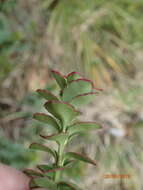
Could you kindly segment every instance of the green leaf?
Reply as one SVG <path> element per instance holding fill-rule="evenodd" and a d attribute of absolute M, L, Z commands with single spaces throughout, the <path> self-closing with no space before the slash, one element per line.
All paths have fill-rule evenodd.
<path fill-rule="evenodd" d="M 55 172 L 59 170 L 63 170 L 65 168 L 63 167 L 59 167 L 55 165 L 39 165 L 36 167 L 42 171 L 42 172 L 47 173 L 51 172 Z"/>
<path fill-rule="evenodd" d="M 31 169 L 26 169 L 22 171 L 27 175 L 31 177 L 32 176 L 37 176 L 41 177 L 44 176 L 42 173 L 35 171 Z"/>
<path fill-rule="evenodd" d="M 80 113 L 79 111 L 75 110 L 73 106 L 65 102 L 58 101 L 54 100 L 55 101 L 49 101 L 44 104 L 46 105 L 44 105 L 47 110 L 55 117 L 60 120 L 63 126 L 67 126 L 68 124 L 72 122 L 72 120 L 76 118 Z"/>
<path fill-rule="evenodd" d="M 80 74 L 81 73 L 76 72 L 72 72 L 70 73 L 66 76 L 67 80 L 67 82 L 71 82 L 71 81 L 83 78 Z"/>
<path fill-rule="evenodd" d="M 69 135 L 66 133 L 58 133 L 60 134 L 55 134 L 47 136 L 41 135 L 40 136 L 48 140 L 52 140 L 57 142 L 59 144 L 65 144 L 65 142 L 67 142 Z"/>
<path fill-rule="evenodd" d="M 42 113 L 35 113 L 33 116 L 33 118 L 39 121 L 46 123 L 48 125 L 53 127 L 59 131 L 60 131 L 60 127 L 57 122 L 52 116 Z"/>
<path fill-rule="evenodd" d="M 85 106 L 85 105 L 90 103 L 94 100 L 97 95 L 98 94 L 94 92 L 90 92 L 90 93 L 81 94 L 73 98 L 70 102 L 70 104 L 71 104 L 76 107 L 80 107 Z"/>
<path fill-rule="evenodd" d="M 88 157 L 88 156 L 81 154 L 73 152 L 69 152 L 67 153 L 66 153 L 64 158 L 67 159 L 72 158 L 85 162 L 95 165 L 96 165 L 96 162 Z"/>
<path fill-rule="evenodd" d="M 64 89 L 67 84 L 66 78 L 59 72 L 57 71 L 53 70 L 51 71 L 53 76 L 62 90 Z"/>
<path fill-rule="evenodd" d="M 93 85 L 91 81 L 84 79 L 79 79 L 75 80 L 68 84 L 66 88 L 63 91 L 62 100 L 65 101 L 69 101 L 73 99 L 74 97 L 79 95 L 82 94 L 91 92 L 92 88 L 92 84 Z"/>
<path fill-rule="evenodd" d="M 33 178 L 30 182 L 30 189 L 31 187 L 34 188 L 47 188 L 51 190 L 57 190 L 57 184 L 52 180 L 47 177 L 35 177 L 37 178 Z"/>
<path fill-rule="evenodd" d="M 67 132 L 71 135 L 75 134 L 73 133 L 83 132 L 91 130 L 100 129 L 101 128 L 100 125 L 99 125 L 95 122 L 78 122 L 76 123 L 75 123 L 72 125 L 68 127 Z"/>
<path fill-rule="evenodd" d="M 63 190 L 65 189 L 66 190 L 83 190 L 76 185 L 76 184 L 69 182 L 62 181 L 58 183 L 58 187 L 62 188 L 60 189 Z M 67 188 L 66 189 L 66 187 L 67 187 Z"/>
<path fill-rule="evenodd" d="M 69 167 L 75 163 L 77 161 L 75 160 L 65 160 L 64 162 L 64 166 Z"/>
<path fill-rule="evenodd" d="M 45 89 L 38 89 L 37 91 L 39 95 L 47 100 L 58 100 L 58 98 L 49 91 Z"/>
<path fill-rule="evenodd" d="M 39 164 L 41 165 L 37 165 L 37 168 L 43 172 L 46 172 L 54 168 L 55 166 L 56 165 L 51 165 Z"/>
<path fill-rule="evenodd" d="M 32 143 L 29 148 L 31 149 L 38 150 L 50 153 L 55 159 L 56 160 L 57 159 L 57 155 L 56 151 L 44 145 L 43 145 L 36 143 Z"/>

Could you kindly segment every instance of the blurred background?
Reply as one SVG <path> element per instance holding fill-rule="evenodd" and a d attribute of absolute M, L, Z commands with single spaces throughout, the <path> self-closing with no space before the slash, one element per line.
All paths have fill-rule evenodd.
<path fill-rule="evenodd" d="M 42 142 L 38 134 L 43 128 L 42 124 L 32 120 L 32 114 L 36 112 L 46 112 L 42 107 L 44 100 L 37 96 L 35 90 L 39 88 L 49 89 L 53 92 L 57 92 L 57 87 L 51 77 L 50 69 L 58 70 L 64 74 L 73 71 L 78 71 L 83 75 L 93 80 L 97 87 L 104 89 L 91 105 L 87 106 L 82 112 L 82 119 L 90 121 L 97 121 L 109 129 L 98 134 L 92 132 L 77 138 L 70 148 L 77 151 L 86 153 L 97 160 L 98 166 L 96 167 L 88 166 L 82 163 L 76 163 L 75 167 L 66 172 L 66 176 L 73 179 L 85 189 L 116 190 L 143 190 L 143 140 L 142 136 L 143 128 L 143 30 L 143 0 L 137 0 L 133 1 L 129 0 L 89 0 L 74 0 L 70 1 L 64 0 L 0 0 L 0 161 L 4 163 L 20 169 L 32 167 L 37 163 L 41 163 L 51 159 L 41 152 L 35 152 L 28 149 L 29 144 L 34 141 Z M 132 176 L 128 179 L 104 179 L 106 174 L 128 174 Z"/>

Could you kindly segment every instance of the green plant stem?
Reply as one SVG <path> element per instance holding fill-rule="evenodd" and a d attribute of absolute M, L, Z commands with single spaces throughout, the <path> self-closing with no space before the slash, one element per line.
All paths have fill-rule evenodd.
<path fill-rule="evenodd" d="M 58 154 L 58 158 L 57 165 L 58 167 L 62 167 L 63 165 L 62 160 L 63 162 L 64 145 L 62 144 L 59 145 Z M 55 174 L 54 178 L 55 182 L 59 181 L 61 175 L 61 171 L 56 171 Z"/>
<path fill-rule="evenodd" d="M 66 142 L 59 144 L 58 151 L 58 156 L 57 165 L 58 167 L 62 167 L 63 165 L 63 159 L 64 149 L 66 145 Z M 57 182 L 60 180 L 61 175 L 61 171 L 57 171 L 55 172 L 54 181 Z M 63 128 L 61 132 L 62 133 L 63 133 L 65 129 L 64 125 Z"/>

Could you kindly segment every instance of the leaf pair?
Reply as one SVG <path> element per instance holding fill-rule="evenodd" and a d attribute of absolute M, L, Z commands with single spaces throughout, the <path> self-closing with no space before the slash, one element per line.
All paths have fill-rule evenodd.
<path fill-rule="evenodd" d="M 39 188 L 39 187 L 43 188 L 47 188 L 51 190 L 81 190 L 81 188 L 80 188 L 75 184 L 68 182 L 68 183 L 64 181 L 60 181 L 57 183 L 56 183 L 52 180 L 47 177 L 35 177 L 37 178 L 33 178 L 30 182 L 30 187 L 31 189 L 35 188 Z"/>
<path fill-rule="evenodd" d="M 68 76 L 63 76 L 63 75 L 56 71 L 52 71 L 53 75 L 57 82 L 60 86 L 62 90 L 62 95 L 61 97 L 62 101 L 68 102 L 73 105 L 77 107 L 80 107 L 85 105 L 93 101 L 96 95 L 97 95 L 97 91 L 101 90 L 96 88 L 95 89 L 93 82 L 82 77 L 79 73 L 75 72 L 72 72 L 67 75 Z"/>
<path fill-rule="evenodd" d="M 95 122 L 77 122 L 67 127 L 66 128 L 67 133 L 62 133 L 54 135 L 46 136 L 41 136 L 49 140 L 54 140 L 58 143 L 62 142 L 60 141 L 65 141 L 67 140 L 69 136 L 86 131 L 98 129 L 101 127 Z M 49 125 L 57 129 L 58 132 L 60 132 L 60 127 L 56 120 L 52 117 L 48 115 L 40 113 L 35 113 L 33 117 L 37 120 L 48 124 Z M 68 123 L 72 117 L 75 114 L 70 115 L 72 112 L 75 113 L 73 110 L 69 109 L 68 114 L 67 112 L 64 116 L 64 112 L 63 114 L 60 107 L 59 113 L 57 109 L 55 112 L 52 110 L 52 113 L 56 113 L 55 117 L 56 115 L 57 117 L 57 111 L 59 115 L 62 114 L 61 117 L 65 118 L 67 122 Z M 69 108 L 70 107 L 66 104 L 64 104 L 65 107 Z M 59 103 L 61 104 L 58 106 L 63 106 L 63 104 Z M 50 109 L 52 108 L 48 107 L 48 111 Z M 65 120 L 60 120 L 63 121 L 66 123 Z M 53 105 L 53 102 L 52 103 Z M 68 120 L 69 118 L 69 121 Z"/>
<path fill-rule="evenodd" d="M 95 89 L 93 82 L 82 77 L 81 76 L 80 74 L 76 72 L 72 72 L 66 76 L 64 76 L 60 73 L 56 71 L 53 70 L 52 73 L 53 76 L 56 80 L 60 87 L 62 91 L 61 101 L 68 102 L 74 106 L 78 107 L 77 108 L 85 105 L 93 101 L 97 94 L 97 91 L 101 90 L 96 88 Z M 37 91 L 39 95 L 49 101 L 52 100 L 59 100 L 59 98 L 52 94 L 50 91 L 46 90 L 38 89 Z"/>
<path fill-rule="evenodd" d="M 62 75 L 60 72 L 53 70 L 51 72 L 56 81 L 62 90 L 67 86 L 67 84 L 74 80 L 80 79 L 83 78 L 78 72 L 72 72 L 70 73 L 66 76 Z"/>
<path fill-rule="evenodd" d="M 75 159 L 86 162 L 91 164 L 96 165 L 95 161 L 92 160 L 86 156 L 78 153 L 73 152 L 69 152 L 65 154 L 64 157 L 64 162 L 68 162 L 66 161 L 73 158 Z M 48 147 L 37 143 L 34 143 L 30 145 L 30 148 L 34 150 L 38 150 L 47 152 L 53 156 L 56 161 L 57 159 L 57 155 L 56 151 L 55 151 L 52 149 Z"/>
<path fill-rule="evenodd" d="M 53 100 L 54 101 L 49 101 L 44 104 L 46 105 L 44 105 L 47 110 L 55 117 L 59 119 L 62 125 L 62 126 L 66 126 L 74 120 L 80 113 L 79 111 L 75 110 L 75 108 L 71 105 L 65 102 L 64 102 Z"/>
<path fill-rule="evenodd" d="M 33 116 L 33 118 L 37 120 L 45 123 L 50 126 L 51 126 L 56 129 L 56 130 L 60 132 L 62 129 L 62 127 L 60 126 L 66 126 L 74 120 L 80 113 L 79 111 L 75 110 L 73 106 L 67 103 L 55 100 L 51 101 L 49 101 L 45 103 L 45 107 L 48 111 L 49 113 L 53 115 L 53 117 L 49 115 L 42 113 L 35 113 Z M 57 120 L 58 119 L 60 121 L 61 125 L 59 123 Z M 58 118 L 56 119 L 54 118 Z"/>
<path fill-rule="evenodd" d="M 47 136 L 45 135 L 40 135 L 41 137 L 45 139 L 50 140 L 57 142 L 58 145 L 65 145 L 68 140 L 69 136 L 68 133 L 63 133 L 65 132 L 61 133 L 60 133 Z"/>
<path fill-rule="evenodd" d="M 60 87 L 62 91 L 67 85 L 67 84 L 74 80 L 76 80 L 82 78 L 83 78 L 80 74 L 76 72 L 72 72 L 70 73 L 66 76 L 62 75 L 60 72 L 53 70 L 51 72 L 56 81 Z"/>

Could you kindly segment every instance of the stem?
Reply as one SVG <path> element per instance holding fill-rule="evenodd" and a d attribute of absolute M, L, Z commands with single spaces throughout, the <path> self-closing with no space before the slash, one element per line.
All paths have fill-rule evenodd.
<path fill-rule="evenodd" d="M 58 158 L 57 165 L 58 167 L 62 167 L 63 165 L 62 160 L 63 162 L 64 145 L 63 144 L 59 144 L 58 153 Z M 57 171 L 55 172 L 54 181 L 57 182 L 58 182 L 61 176 L 61 171 Z"/>
<path fill-rule="evenodd" d="M 58 156 L 57 165 L 58 167 L 62 167 L 63 165 L 63 159 L 64 149 L 67 143 L 67 141 L 63 142 L 62 142 L 57 145 L 59 145 L 58 148 Z M 57 182 L 60 180 L 61 176 L 61 171 L 59 170 L 60 171 L 56 171 L 54 177 L 54 181 Z M 64 126 L 66 125 L 63 125 L 61 133 L 65 132 L 66 127 Z M 60 190 L 59 187 L 58 190 Z"/>

